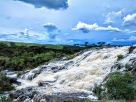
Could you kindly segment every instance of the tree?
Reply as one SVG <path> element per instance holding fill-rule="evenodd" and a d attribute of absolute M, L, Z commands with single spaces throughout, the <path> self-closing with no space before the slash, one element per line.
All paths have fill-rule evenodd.
<path fill-rule="evenodd" d="M 84 45 L 87 47 L 89 43 L 87 42 L 86 41 Z"/>
<path fill-rule="evenodd" d="M 98 46 L 102 46 L 106 44 L 105 42 L 98 42 L 97 44 Z"/>

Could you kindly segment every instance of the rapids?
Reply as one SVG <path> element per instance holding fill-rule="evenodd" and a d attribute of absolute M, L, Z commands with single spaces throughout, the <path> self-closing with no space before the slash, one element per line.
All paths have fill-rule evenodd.
<path fill-rule="evenodd" d="M 115 70 L 114 68 L 113 68 L 118 61 L 117 60 L 117 55 L 122 55 L 126 57 L 122 60 L 119 62 L 124 64 L 134 57 L 136 57 L 136 52 L 135 50 L 132 54 L 128 54 L 128 50 L 129 48 L 130 47 L 127 46 L 123 47 L 116 47 L 97 49 L 91 49 L 80 54 L 76 57 L 70 60 L 58 61 L 53 61 L 46 65 L 42 65 L 22 75 L 17 79 L 21 84 L 17 86 L 16 85 L 16 90 L 20 92 L 24 91 L 24 94 L 26 94 L 25 98 L 29 98 L 31 97 L 27 97 L 28 93 L 36 91 L 41 96 L 48 95 L 52 95 L 59 96 L 65 98 L 71 97 L 78 98 L 86 98 L 95 100 L 98 98 L 93 94 L 92 90 L 95 86 L 101 84 L 109 73 Z M 19 95 L 17 95 L 18 99 Z M 30 89 L 29 90 L 29 91 L 26 90 Z M 31 100 L 33 99 L 32 97 Z"/>

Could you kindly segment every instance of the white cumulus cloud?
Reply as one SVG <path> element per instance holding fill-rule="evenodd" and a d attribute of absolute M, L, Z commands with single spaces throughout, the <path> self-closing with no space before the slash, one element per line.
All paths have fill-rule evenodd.
<path fill-rule="evenodd" d="M 132 13 L 134 14 L 129 14 L 123 18 L 124 22 L 124 25 L 136 25 L 136 13 Z"/>
<path fill-rule="evenodd" d="M 105 26 L 100 26 L 96 23 L 92 24 L 88 24 L 83 22 L 78 22 L 78 24 L 73 28 L 71 29 L 74 30 L 79 30 L 85 33 L 86 33 L 92 30 L 97 31 L 111 31 L 120 32 L 123 31 L 118 28 L 110 26 L 104 27 Z"/>

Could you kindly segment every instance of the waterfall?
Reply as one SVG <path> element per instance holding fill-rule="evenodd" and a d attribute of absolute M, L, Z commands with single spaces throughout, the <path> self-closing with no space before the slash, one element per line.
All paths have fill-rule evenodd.
<path fill-rule="evenodd" d="M 53 95 L 62 96 L 62 95 L 66 97 L 77 97 L 82 98 L 97 99 L 97 97 L 93 94 L 92 89 L 97 85 L 101 84 L 107 75 L 111 72 L 114 65 L 118 62 L 117 59 L 117 55 L 122 55 L 126 57 L 122 60 L 119 62 L 124 64 L 128 62 L 132 57 L 136 57 L 136 53 L 128 54 L 128 51 L 129 47 L 127 46 L 125 47 L 115 47 L 109 48 L 95 49 L 91 49 L 82 53 L 76 57 L 70 60 L 60 61 L 55 61 L 51 62 L 46 65 L 42 65 L 28 72 L 23 75 L 18 79 L 22 84 L 16 87 L 17 90 L 23 90 L 31 87 L 32 88 L 41 95 Z"/>

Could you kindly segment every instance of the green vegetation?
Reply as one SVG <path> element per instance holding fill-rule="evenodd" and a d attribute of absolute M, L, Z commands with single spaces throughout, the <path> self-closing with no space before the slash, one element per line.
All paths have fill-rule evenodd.
<path fill-rule="evenodd" d="M 2 93 L 6 91 L 10 91 L 10 90 L 14 89 L 14 88 L 11 83 L 9 78 L 8 78 L 3 74 L 1 70 L 5 70 L 7 69 L 15 71 L 18 71 L 18 75 L 19 75 L 21 71 L 34 68 L 35 67 L 39 66 L 39 65 L 44 63 L 55 59 L 59 59 L 63 57 L 67 56 L 68 59 L 72 58 L 76 53 L 80 51 L 85 49 L 85 47 L 74 46 L 66 45 L 52 45 L 48 44 L 44 45 L 36 44 L 23 43 L 5 42 L 0 42 L 0 93 Z"/>
<path fill-rule="evenodd" d="M 110 74 L 106 81 L 104 85 L 97 86 L 94 90 L 94 91 L 100 100 L 101 99 L 107 99 L 111 100 L 109 99 L 114 100 L 114 99 L 117 100 L 121 99 L 130 100 L 128 101 L 136 99 L 136 89 L 135 85 L 136 87 L 135 81 L 136 79 L 135 78 L 136 76 L 133 74 L 129 72 L 125 72 L 123 73 L 119 72 L 115 72 L 111 74 Z"/>
<path fill-rule="evenodd" d="M 70 100 L 66 101 L 63 102 L 127 102 L 124 100 L 100 100 L 96 101 L 86 100 Z M 136 101 L 132 101 L 130 102 L 134 102 Z"/>
<path fill-rule="evenodd" d="M 75 54 L 76 53 L 80 51 L 85 49 L 86 47 L 75 46 L 69 45 L 54 45 L 46 44 L 48 45 L 33 44 L 23 43 L 5 42 L 0 42 L 0 68 L 4 69 L 8 69 L 18 71 L 22 70 L 31 69 L 38 66 L 39 65 L 54 59 L 59 59 L 65 56 L 67 57 L 67 59 L 73 58 Z"/>
<path fill-rule="evenodd" d="M 118 61 L 124 58 L 124 56 L 122 55 L 118 55 L 117 58 Z"/>
<path fill-rule="evenodd" d="M 63 102 L 92 102 L 94 101 L 86 100 L 70 100 L 66 101 Z"/>
<path fill-rule="evenodd" d="M 0 74 L 0 93 L 3 93 L 5 91 L 9 91 L 13 89 L 14 89 L 14 88 L 11 83 L 9 79 L 10 78 L 7 78 L 1 71 Z"/>
<path fill-rule="evenodd" d="M 129 73 L 125 73 L 117 72 L 109 76 L 108 80 L 107 80 L 105 85 L 107 89 L 108 97 L 112 99 L 120 99 L 133 100 L 135 98 L 136 94 L 136 89 L 134 87 L 134 83 L 133 85 L 134 79 L 134 78 L 133 74 Z"/>
<path fill-rule="evenodd" d="M 101 85 L 96 85 L 94 89 L 93 90 L 93 91 L 98 98 L 98 99 L 102 99 L 103 97 L 103 91 L 105 91 L 102 87 Z"/>
<path fill-rule="evenodd" d="M 10 70 L 19 71 L 18 74 L 19 75 L 21 71 L 34 68 L 35 67 L 46 62 L 48 62 L 55 59 L 60 59 L 63 57 L 67 57 L 65 58 L 70 59 L 76 56 L 76 52 L 77 53 L 85 49 L 93 47 L 101 47 L 105 46 L 105 43 L 103 42 L 99 42 L 96 46 L 95 44 L 89 45 L 89 43 L 87 41 L 82 47 L 79 45 L 73 45 L 75 46 L 69 45 L 52 45 L 48 44 L 44 45 L 36 44 L 20 43 L 8 42 L 0 42 L 0 70 L 10 69 Z M 136 68 L 136 64 L 131 65 L 127 64 L 126 65 L 126 72 L 115 72 L 110 74 L 102 85 L 96 86 L 93 91 L 99 99 L 104 101 L 95 101 L 96 102 L 126 102 L 123 100 L 128 100 L 130 101 L 136 99 L 136 72 L 135 74 Z M 10 91 L 14 89 L 14 88 L 11 83 L 9 78 L 8 78 L 0 71 L 0 94 L 4 92 L 5 91 Z M 0 102 L 12 102 L 13 100 L 7 97 L 0 97 Z M 87 100 L 69 100 L 67 101 L 64 102 L 93 102 L 93 101 Z M 118 55 L 117 58 L 118 61 L 124 58 L 124 56 L 122 55 Z M 129 53 L 131 53 L 134 49 L 134 47 L 130 47 L 129 49 Z M 106 101 L 108 100 L 122 100 L 120 101 Z M 42 84 L 40 81 L 39 86 L 42 86 Z M 122 68 L 121 67 L 120 65 L 118 69 Z M 135 62 L 135 58 L 130 60 L 134 60 Z"/>
<path fill-rule="evenodd" d="M 6 97 L 2 96 L 1 98 L 0 96 L 0 102 L 13 102 L 13 101 L 10 97 Z"/>

